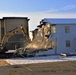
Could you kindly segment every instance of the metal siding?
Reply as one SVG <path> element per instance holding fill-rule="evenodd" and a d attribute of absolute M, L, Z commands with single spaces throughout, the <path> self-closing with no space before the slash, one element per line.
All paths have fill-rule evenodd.
<path fill-rule="evenodd" d="M 52 34 L 52 39 L 56 40 L 57 38 L 57 47 L 55 48 L 57 53 L 57 54 L 64 53 L 76 52 L 76 25 L 71 24 L 73 25 L 69 25 L 70 27 L 70 33 L 65 33 L 65 26 L 68 24 L 64 25 L 56 25 L 57 30 L 56 34 Z M 71 44 L 71 47 L 66 47 L 66 40 L 70 40 Z"/>

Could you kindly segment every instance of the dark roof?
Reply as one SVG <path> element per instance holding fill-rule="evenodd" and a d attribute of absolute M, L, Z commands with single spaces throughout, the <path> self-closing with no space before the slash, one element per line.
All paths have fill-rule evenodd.
<path fill-rule="evenodd" d="M 27 19 L 28 21 L 31 20 L 27 18 L 29 17 L 3 17 L 3 19 Z"/>
<path fill-rule="evenodd" d="M 3 19 L 12 19 L 15 18 L 13 19 L 17 18 L 15 19 L 20 18 L 27 19 L 27 17 L 3 17 Z"/>
<path fill-rule="evenodd" d="M 43 22 L 47 22 L 51 24 L 76 24 L 76 18 L 45 18 L 41 21 Z"/>
<path fill-rule="evenodd" d="M 34 30 L 39 30 L 37 28 Z"/>
<path fill-rule="evenodd" d="M 36 27 L 42 27 L 43 24 L 41 24 Z"/>

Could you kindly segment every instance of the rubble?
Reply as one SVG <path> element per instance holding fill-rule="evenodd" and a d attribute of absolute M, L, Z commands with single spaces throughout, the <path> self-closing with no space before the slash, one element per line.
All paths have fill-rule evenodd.
<path fill-rule="evenodd" d="M 47 25 L 41 25 L 37 26 L 38 28 L 38 33 L 36 35 L 35 39 L 24 48 L 29 49 L 43 49 L 41 50 L 45 49 L 43 50 L 47 49 L 52 48 L 52 43 L 54 42 L 51 42 L 50 38 L 45 35 L 49 35 L 50 36 L 51 29 L 50 25 L 46 24 Z"/>

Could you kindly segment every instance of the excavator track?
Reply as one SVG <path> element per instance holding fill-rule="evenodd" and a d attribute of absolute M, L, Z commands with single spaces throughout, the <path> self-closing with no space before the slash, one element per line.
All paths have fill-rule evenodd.
<path fill-rule="evenodd" d="M 0 58 L 12 58 L 14 53 L 2 53 L 1 55 L 0 53 Z"/>

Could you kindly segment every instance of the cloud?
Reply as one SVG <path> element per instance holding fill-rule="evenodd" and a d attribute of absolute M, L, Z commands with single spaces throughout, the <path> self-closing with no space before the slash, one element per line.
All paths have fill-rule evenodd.
<path fill-rule="evenodd" d="M 70 5 L 66 6 L 62 9 L 64 10 L 68 10 L 75 9 L 76 7 L 76 5 Z"/>
<path fill-rule="evenodd" d="M 22 13 L 18 13 L 4 12 L 0 12 L 0 17 L 28 17 L 30 19 L 29 24 L 29 30 L 32 30 L 36 28 L 38 24 L 39 26 L 41 19 L 48 18 L 76 18 L 76 13 L 66 13 L 68 14 L 60 13 L 55 13 L 41 12 L 36 12 Z"/>
<path fill-rule="evenodd" d="M 57 9 L 53 9 L 45 11 L 45 13 L 54 13 L 60 10 Z"/>

